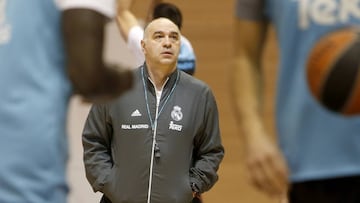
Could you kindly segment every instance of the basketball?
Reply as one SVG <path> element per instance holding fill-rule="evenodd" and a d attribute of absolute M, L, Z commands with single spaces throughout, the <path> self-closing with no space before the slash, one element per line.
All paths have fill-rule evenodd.
<path fill-rule="evenodd" d="M 309 54 L 306 66 L 306 75 L 309 88 L 311 93 L 322 106 L 333 112 L 339 113 L 344 115 L 351 116 L 360 114 L 360 34 L 360 30 L 356 28 L 347 28 L 328 33 L 317 41 L 312 48 Z"/>

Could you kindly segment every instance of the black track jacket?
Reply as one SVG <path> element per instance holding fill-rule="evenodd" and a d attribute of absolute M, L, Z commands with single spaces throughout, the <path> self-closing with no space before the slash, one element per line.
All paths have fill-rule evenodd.
<path fill-rule="evenodd" d="M 133 88 L 111 103 L 100 105 L 93 105 L 90 111 L 84 128 L 82 137 L 84 150 L 84 160 L 87 178 L 95 191 L 101 191 L 114 203 L 190 203 L 192 198 L 192 189 L 191 184 L 195 184 L 200 193 L 204 192 L 210 189 L 218 179 L 217 171 L 224 155 L 224 149 L 221 142 L 217 106 L 213 95 L 209 87 L 199 80 L 179 70 L 175 70 L 169 77 L 163 89 L 159 105 L 157 103 L 154 86 L 149 78 L 146 66 L 144 65 L 135 70 L 135 84 Z"/>

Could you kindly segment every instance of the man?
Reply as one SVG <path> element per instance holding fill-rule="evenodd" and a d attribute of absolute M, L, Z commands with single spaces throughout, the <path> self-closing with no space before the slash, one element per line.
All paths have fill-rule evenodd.
<path fill-rule="evenodd" d="M 136 17 L 134 13 L 130 10 L 133 0 L 120 0 L 118 4 L 117 17 L 117 22 L 120 33 L 127 43 L 129 50 L 134 54 L 136 62 L 136 67 L 141 66 L 144 62 L 144 54 L 141 47 L 141 41 L 144 34 L 144 30 L 141 24 Z M 175 23 L 181 30 L 182 27 L 182 14 L 179 8 L 175 5 L 170 3 L 166 3 L 161 0 L 151 0 L 146 19 L 146 24 L 150 22 L 153 19 L 164 17 L 169 19 Z M 195 75 L 196 65 L 196 58 L 192 46 L 190 42 L 187 38 L 182 35 L 181 38 L 180 54 L 179 55 L 177 64 L 177 68 L 191 75 Z M 200 196 L 195 198 L 192 203 L 201 203 L 202 201 Z"/>
<path fill-rule="evenodd" d="M 104 64 L 102 60 L 103 28 L 108 18 L 114 14 L 114 2 L 108 1 L 75 0 L 69 1 L 52 1 L 34 0 L 30 1 L 16 0 L 0 0 L 0 90 L 1 94 L 0 103 L 0 134 L 1 138 L 0 147 L 1 160 L 0 165 L 0 202 L 23 203 L 65 203 L 68 192 L 65 172 L 68 158 L 66 130 L 65 126 L 69 99 L 73 92 L 82 96 L 86 101 L 97 102 L 106 101 L 118 96 L 131 86 L 132 76 L 129 71 L 119 71 Z"/>
<path fill-rule="evenodd" d="M 119 0 L 117 14 L 117 23 L 121 34 L 127 43 L 128 47 L 134 55 L 136 60 L 137 67 L 144 63 L 144 55 L 141 49 L 140 43 L 143 37 L 144 31 L 138 20 L 135 16 L 130 10 L 133 0 Z M 164 17 L 169 19 L 172 21 L 181 29 L 182 25 L 182 14 L 180 10 L 176 5 L 169 3 L 165 3 L 160 0 L 151 0 L 149 12 L 148 16 L 148 20 L 155 19 L 160 17 Z M 182 35 L 181 38 L 181 43 L 180 52 L 178 60 L 177 68 L 191 75 L 195 74 L 196 64 L 196 58 L 191 44 L 187 38 Z"/>
<path fill-rule="evenodd" d="M 176 69 L 176 65 L 180 47 L 180 32 L 177 26 L 168 19 L 164 18 L 158 18 L 151 22 L 145 29 L 144 38 L 141 43 L 145 58 L 145 63 L 135 71 L 135 85 L 133 89 L 114 101 L 103 105 L 93 105 L 88 116 L 83 132 L 84 161 L 87 177 L 94 190 L 104 193 L 103 202 L 111 202 L 115 203 L 130 202 L 166 203 L 172 202 L 189 203 L 193 197 L 210 189 L 218 179 L 217 171 L 224 154 L 220 136 L 217 107 L 214 96 L 207 85 L 195 78 Z"/>
<path fill-rule="evenodd" d="M 255 186 L 271 195 L 277 196 L 285 194 L 289 183 L 289 203 L 303 202 L 309 203 L 316 202 L 338 203 L 343 202 L 360 202 L 360 196 L 358 192 L 360 185 L 360 164 L 359 160 L 360 148 L 359 136 L 360 128 L 360 116 L 349 117 L 332 112 L 321 106 L 311 94 L 307 85 L 305 70 L 308 55 L 315 43 L 325 34 L 344 27 L 351 27 L 360 23 L 359 12 L 359 4 L 352 1 L 331 0 L 327 1 L 249 0 L 238 0 L 236 7 L 237 20 L 235 26 L 236 38 L 235 47 L 234 86 L 237 105 L 237 111 L 245 138 L 245 144 L 250 175 Z M 276 106 L 276 123 L 281 152 L 266 136 L 260 113 L 261 100 L 259 98 L 262 81 L 260 66 L 265 62 L 260 62 L 268 23 L 274 24 L 280 46 L 280 62 Z"/>

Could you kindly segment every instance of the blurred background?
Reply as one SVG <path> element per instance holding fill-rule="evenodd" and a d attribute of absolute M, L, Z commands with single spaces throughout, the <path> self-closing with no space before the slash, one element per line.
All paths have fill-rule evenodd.
<path fill-rule="evenodd" d="M 242 36 L 233 36 L 232 25 L 234 21 L 234 0 L 215 1 L 201 0 L 192 1 L 176 0 L 167 0 L 177 5 L 183 11 L 183 23 L 182 34 L 191 41 L 197 58 L 197 69 L 194 76 L 204 81 L 211 87 L 215 95 L 219 109 L 222 138 L 225 149 L 225 156 L 219 170 L 219 181 L 210 191 L 203 194 L 204 203 L 279 203 L 254 189 L 247 181 L 245 167 L 242 155 L 241 135 L 238 130 L 234 117 L 230 89 L 230 81 L 233 38 Z M 81 102 L 78 97 L 74 97 L 71 101 L 68 123 L 70 150 L 70 162 L 68 170 L 68 178 L 70 186 L 69 203 L 98 203 L 102 194 L 93 192 L 86 179 L 82 158 L 81 132 L 90 106 Z M 277 50 L 274 46 L 276 42 L 273 31 L 270 29 L 268 37 L 271 38 L 266 46 L 265 59 L 265 91 L 264 120 L 271 135 L 275 139 L 275 132 L 272 118 L 273 114 L 273 105 L 274 85 L 276 81 L 275 75 L 277 62 Z M 127 49 L 119 33 L 115 22 L 110 22 L 106 30 L 107 36 L 105 59 L 110 62 L 126 64 L 130 67 L 133 63 L 133 57 Z M 137 0 L 132 9 L 139 18 L 145 18 L 149 2 L 145 0 Z"/>

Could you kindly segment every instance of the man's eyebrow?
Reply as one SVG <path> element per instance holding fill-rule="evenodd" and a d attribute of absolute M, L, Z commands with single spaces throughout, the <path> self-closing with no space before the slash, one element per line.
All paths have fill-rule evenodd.
<path fill-rule="evenodd" d="M 174 34 L 179 35 L 179 32 L 173 31 L 171 32 L 170 33 L 170 34 Z"/>
<path fill-rule="evenodd" d="M 166 32 L 162 31 L 155 31 L 153 34 L 153 35 L 158 34 L 163 34 Z M 179 35 L 179 32 L 175 31 L 170 31 L 170 34 L 174 34 Z"/>
<path fill-rule="evenodd" d="M 163 34 L 165 32 L 161 31 L 155 31 L 153 34 L 153 35 L 158 34 Z"/>

